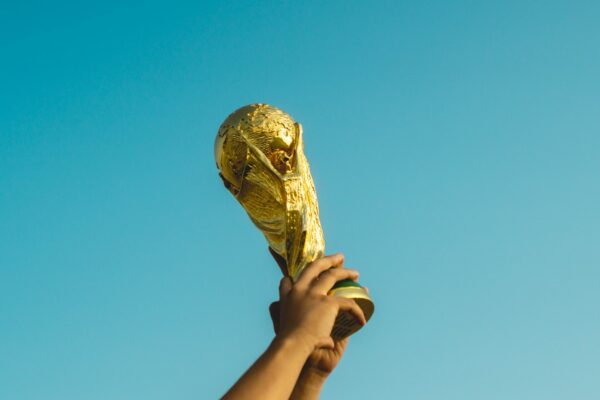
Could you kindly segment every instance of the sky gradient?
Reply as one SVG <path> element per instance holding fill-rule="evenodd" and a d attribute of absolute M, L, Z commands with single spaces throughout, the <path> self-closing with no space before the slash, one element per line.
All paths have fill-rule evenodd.
<path fill-rule="evenodd" d="M 235 108 L 262 101 L 282 108 L 303 124 L 305 145 L 318 195 L 328 252 L 345 252 L 347 265 L 361 270 L 361 283 L 369 287 L 377 308 L 368 326 L 352 337 L 345 358 L 326 384 L 323 399 L 596 399 L 600 397 L 600 23 L 599 1 L 316 2 L 117 2 L 107 1 L 92 6 L 68 1 L 45 5 L 29 2 L 3 6 L 0 15 L 0 348 L 0 398 L 13 400 L 122 399 L 207 399 L 220 397 L 265 348 L 273 336 L 267 306 L 276 299 L 280 271 L 268 254 L 266 242 L 219 180 L 213 158 L 213 142 L 219 125 Z"/>

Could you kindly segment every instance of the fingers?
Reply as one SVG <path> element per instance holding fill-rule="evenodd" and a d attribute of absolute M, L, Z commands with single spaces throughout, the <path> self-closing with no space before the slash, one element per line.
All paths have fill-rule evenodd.
<path fill-rule="evenodd" d="M 340 311 L 346 311 L 353 315 L 361 325 L 366 325 L 366 320 L 364 314 L 362 310 L 354 300 L 348 298 L 334 297 L 339 306 Z"/>
<path fill-rule="evenodd" d="M 341 280 L 347 279 L 356 280 L 358 279 L 358 271 L 352 269 L 340 268 L 333 268 L 326 271 L 319 275 L 317 280 L 314 281 L 312 288 L 319 293 L 326 294 L 331 290 L 335 283 Z"/>
<path fill-rule="evenodd" d="M 343 254 L 337 253 L 330 256 L 324 257 L 313 262 L 306 267 L 302 272 L 295 285 L 307 286 L 316 278 L 323 272 L 332 267 L 339 267 L 343 264 L 344 258 Z"/>
<path fill-rule="evenodd" d="M 289 292 L 292 288 L 292 282 L 291 278 L 286 276 L 280 281 L 279 290 L 280 299 L 284 298 Z"/>
<path fill-rule="evenodd" d="M 335 347 L 335 342 L 332 337 L 324 337 L 317 342 L 316 348 L 331 349 L 332 351 Z"/>

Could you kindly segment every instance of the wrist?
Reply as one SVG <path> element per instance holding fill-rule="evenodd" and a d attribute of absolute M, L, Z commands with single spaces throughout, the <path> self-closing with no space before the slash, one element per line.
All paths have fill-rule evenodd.
<path fill-rule="evenodd" d="M 297 400 L 318 399 L 328 374 L 321 371 L 318 371 L 311 367 L 305 365 L 296 383 L 294 390 L 290 399 L 293 400 Z"/>
<path fill-rule="evenodd" d="M 317 344 L 317 340 L 310 335 L 297 331 L 291 332 L 282 332 L 275 336 L 274 342 L 280 345 L 286 347 L 290 347 L 295 349 L 300 352 L 306 356 L 306 359 L 313 352 Z"/>
<path fill-rule="evenodd" d="M 311 366 L 305 365 L 300 375 L 299 380 L 305 384 L 312 387 L 321 387 L 324 383 L 329 375 L 329 373 L 323 371 Z"/>
<path fill-rule="evenodd" d="M 301 374 L 301 378 L 311 382 L 312 383 L 319 383 L 323 384 L 330 374 L 330 372 L 323 371 L 323 370 L 313 366 L 306 365 L 303 369 Z"/>

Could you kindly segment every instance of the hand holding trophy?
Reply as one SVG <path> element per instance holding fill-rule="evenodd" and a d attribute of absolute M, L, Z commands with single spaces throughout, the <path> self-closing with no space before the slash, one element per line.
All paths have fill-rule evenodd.
<path fill-rule="evenodd" d="M 228 116 L 219 129 L 215 143 L 215 160 L 225 186 L 244 208 L 253 222 L 263 233 L 269 244 L 271 251 L 284 269 L 284 274 L 296 281 L 306 266 L 324 255 L 325 243 L 321 226 L 316 193 L 304 151 L 301 125 L 293 120 L 290 115 L 275 107 L 265 104 L 253 104 L 240 108 Z M 374 305 L 366 290 L 350 279 L 337 282 L 328 294 L 353 299 L 359 305 L 368 321 L 373 313 Z M 361 325 L 352 315 L 345 311 L 340 311 L 330 335 L 335 339 L 343 339 L 360 329 Z"/>

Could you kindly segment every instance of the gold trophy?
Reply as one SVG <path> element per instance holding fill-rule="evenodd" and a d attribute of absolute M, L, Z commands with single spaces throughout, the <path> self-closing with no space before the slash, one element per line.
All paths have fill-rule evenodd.
<path fill-rule="evenodd" d="M 253 104 L 243 107 L 230 114 L 219 128 L 215 143 L 215 158 L 223 183 L 244 208 L 253 222 L 262 232 L 268 241 L 271 251 L 283 266 L 284 273 L 296 281 L 302 271 L 308 264 L 324 255 L 325 243 L 319 217 L 317 196 L 303 147 L 302 127 L 283 111 L 267 104 Z M 368 322 L 373 313 L 374 304 L 365 289 L 352 280 L 345 280 L 337 282 L 328 294 L 354 299 L 361 308 Z M 349 336 L 361 327 L 354 317 L 346 312 L 340 312 L 332 329 L 332 338 L 339 339 Z"/>

